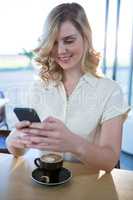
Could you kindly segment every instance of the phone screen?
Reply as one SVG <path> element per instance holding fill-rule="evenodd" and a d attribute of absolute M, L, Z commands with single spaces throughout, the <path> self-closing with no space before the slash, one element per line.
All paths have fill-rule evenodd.
<path fill-rule="evenodd" d="M 24 121 L 27 120 L 25 121 L 36 122 L 40 122 L 41 121 L 38 115 L 34 109 L 32 108 L 21 108 L 17 107 L 19 108 L 14 108 L 14 111 L 17 117 L 20 121 Z"/>

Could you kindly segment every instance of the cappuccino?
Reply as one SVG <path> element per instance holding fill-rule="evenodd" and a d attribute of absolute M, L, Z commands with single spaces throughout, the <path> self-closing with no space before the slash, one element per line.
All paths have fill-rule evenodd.
<path fill-rule="evenodd" d="M 39 158 L 36 158 L 34 161 L 35 165 L 40 168 L 48 171 L 60 170 L 62 168 L 63 164 L 63 159 L 62 155 L 54 153 L 48 153 L 43 155 Z"/>
<path fill-rule="evenodd" d="M 59 162 L 63 160 L 62 156 L 57 154 L 52 153 L 48 153 L 50 154 L 44 155 L 41 157 L 42 162 L 51 163 L 55 163 Z"/>

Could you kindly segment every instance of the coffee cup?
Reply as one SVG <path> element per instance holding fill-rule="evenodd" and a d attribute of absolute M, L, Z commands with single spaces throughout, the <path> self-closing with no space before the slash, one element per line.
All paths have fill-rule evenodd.
<path fill-rule="evenodd" d="M 44 170 L 44 176 L 40 177 L 40 178 L 45 180 L 47 182 L 53 182 L 57 181 L 59 174 L 60 171 L 63 165 L 63 159 L 62 155 L 54 153 L 47 153 L 49 154 L 45 154 L 40 157 L 36 158 L 34 161 L 35 165 L 42 170 Z"/>

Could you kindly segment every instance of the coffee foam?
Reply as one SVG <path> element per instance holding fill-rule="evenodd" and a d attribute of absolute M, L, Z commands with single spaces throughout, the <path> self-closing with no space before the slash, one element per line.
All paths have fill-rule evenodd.
<path fill-rule="evenodd" d="M 41 159 L 43 162 L 52 163 L 54 163 L 59 162 L 63 159 L 61 155 L 55 154 L 46 154 L 48 155 L 43 155 Z"/>
<path fill-rule="evenodd" d="M 43 160 L 50 163 L 52 163 L 56 161 L 55 158 L 49 157 L 47 157 Z"/>

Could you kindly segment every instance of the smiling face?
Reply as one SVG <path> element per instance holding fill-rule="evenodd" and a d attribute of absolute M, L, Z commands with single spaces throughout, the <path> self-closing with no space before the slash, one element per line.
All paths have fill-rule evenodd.
<path fill-rule="evenodd" d="M 51 54 L 57 64 L 64 70 L 76 68 L 79 69 L 81 68 L 81 62 L 84 51 L 84 42 L 81 34 L 80 33 L 71 22 L 67 21 L 63 23 L 62 23 L 59 30 L 58 35 L 57 37 L 53 48 Z"/>

